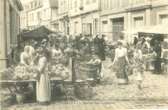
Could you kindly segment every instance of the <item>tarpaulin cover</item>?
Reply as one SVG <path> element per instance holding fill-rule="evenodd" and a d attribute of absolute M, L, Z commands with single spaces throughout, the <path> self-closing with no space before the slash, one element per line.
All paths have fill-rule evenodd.
<path fill-rule="evenodd" d="M 20 34 L 23 39 L 23 40 L 30 39 L 39 39 L 48 38 L 48 35 L 52 33 L 52 31 L 48 29 L 44 26 L 42 26 L 40 27 L 30 31 L 24 32 Z"/>

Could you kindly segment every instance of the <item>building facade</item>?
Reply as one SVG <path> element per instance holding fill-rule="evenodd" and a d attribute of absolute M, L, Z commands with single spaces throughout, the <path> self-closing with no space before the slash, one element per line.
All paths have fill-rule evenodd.
<path fill-rule="evenodd" d="M 60 31 L 66 33 L 64 34 L 69 34 L 69 28 L 70 30 L 69 22 L 70 18 L 69 20 L 69 6 L 71 5 L 69 5 L 71 1 L 72 0 L 58 0 L 58 15 L 59 25 L 59 29 Z"/>
<path fill-rule="evenodd" d="M 31 29 L 35 28 L 39 26 L 44 25 L 49 28 L 55 31 L 60 31 L 66 34 L 74 35 L 82 33 L 88 35 L 94 36 L 99 33 L 106 35 L 109 39 L 114 41 L 118 40 L 124 30 L 130 30 L 147 26 L 151 26 L 156 25 L 167 22 L 168 17 L 167 16 L 167 5 L 168 0 L 30 0 L 31 2 L 26 4 L 25 9 L 26 13 L 25 16 L 28 16 L 22 18 L 24 22 L 22 23 Z M 129 42 L 131 39 L 130 35 L 124 35 Z"/>
<path fill-rule="evenodd" d="M 97 34 L 98 32 L 99 34 L 99 20 L 100 4 L 100 0 L 71 0 L 70 4 L 68 5 L 70 5 L 69 8 L 70 6 L 69 12 L 70 22 L 69 26 L 70 24 L 70 34 L 75 35 L 73 34 L 78 34 L 82 33 L 86 35 L 92 36 Z"/>
<path fill-rule="evenodd" d="M 43 25 L 44 26 L 48 27 L 49 28 L 53 27 L 51 25 L 51 21 L 54 19 L 56 19 L 51 15 L 55 16 L 54 13 L 55 15 L 55 10 L 57 10 L 58 5 L 57 0 L 30 0 L 28 3 L 24 4 L 23 3 L 24 9 L 24 11 L 22 11 L 21 18 L 22 23 L 21 25 L 22 29 L 27 29 L 31 30 Z"/>
<path fill-rule="evenodd" d="M 109 38 L 110 39 L 115 41 L 119 38 L 122 33 L 120 33 L 124 30 L 131 30 L 139 28 L 142 28 L 146 26 L 154 26 L 159 24 L 166 23 L 168 22 L 168 1 L 166 0 L 102 0 L 101 7 L 101 12 L 100 17 L 101 15 L 101 33 L 102 33 L 106 34 Z M 126 40 L 131 41 L 132 37 L 129 36 L 131 35 L 125 35 L 126 39 Z"/>
<path fill-rule="evenodd" d="M 23 8 L 20 1 L 18 0 L 1 0 L 0 5 L 0 15 L 1 13 L 0 22 L 0 70 L 6 68 L 7 64 L 7 53 L 11 47 L 16 46 L 17 46 L 18 43 L 17 36 L 19 34 L 20 30 L 20 13 L 19 13 Z"/>
<path fill-rule="evenodd" d="M 58 0 L 54 0 L 50 3 L 51 5 L 50 4 L 51 10 L 51 17 L 50 26 L 51 24 L 50 29 L 56 32 L 59 31 L 59 26 L 58 13 Z"/>

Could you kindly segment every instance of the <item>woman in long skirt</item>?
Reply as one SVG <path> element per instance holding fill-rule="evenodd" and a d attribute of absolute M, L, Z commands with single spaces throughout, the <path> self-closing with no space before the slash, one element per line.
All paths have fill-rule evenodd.
<path fill-rule="evenodd" d="M 122 42 L 118 41 L 118 48 L 115 49 L 115 55 L 114 60 L 112 64 L 113 65 L 116 67 L 116 75 L 118 82 L 118 84 L 127 84 L 128 82 L 128 77 L 126 73 L 126 67 L 129 62 L 128 60 L 127 53 L 127 49 L 124 47 Z"/>
<path fill-rule="evenodd" d="M 41 58 L 40 56 L 38 67 L 39 75 L 38 80 L 36 86 L 36 98 L 38 102 L 42 104 L 46 104 L 50 102 L 51 98 L 51 92 L 50 81 L 47 71 L 47 66 L 48 68 L 47 63 L 47 53 L 45 52 L 43 52 Z"/>

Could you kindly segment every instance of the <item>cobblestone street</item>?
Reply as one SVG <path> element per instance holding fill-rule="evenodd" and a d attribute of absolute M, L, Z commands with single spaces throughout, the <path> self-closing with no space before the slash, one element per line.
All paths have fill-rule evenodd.
<path fill-rule="evenodd" d="M 57 102 L 53 103 L 48 106 L 40 106 L 36 104 L 29 104 L 13 106 L 7 109 L 2 109 L 5 110 L 38 110 L 79 110 L 80 107 L 80 110 L 104 110 L 121 109 L 164 109 L 168 107 L 168 101 L 160 100 L 147 100 L 145 101 L 95 101 L 86 101 L 68 102 Z"/>
<path fill-rule="evenodd" d="M 144 74 L 144 78 L 142 90 L 138 89 L 135 81 L 133 76 L 129 76 L 130 81 L 128 85 L 116 85 L 115 80 L 114 73 L 109 70 L 106 66 L 110 63 L 106 61 L 104 64 L 105 65 L 103 69 L 104 77 L 101 84 L 100 84 L 93 88 L 95 94 L 92 100 L 86 101 L 87 100 L 67 101 L 60 101 L 52 102 L 50 105 L 46 106 L 40 106 L 39 104 L 35 103 L 19 105 L 14 105 L 5 109 L 10 110 L 51 110 L 55 109 L 56 110 L 64 110 L 68 109 L 69 110 L 77 110 L 80 108 L 81 110 L 85 110 L 90 109 L 90 110 L 115 109 L 153 109 L 164 108 L 168 108 L 168 92 L 167 94 L 168 88 L 168 76 L 166 75 L 157 75 L 153 74 L 150 72 L 145 72 Z"/>

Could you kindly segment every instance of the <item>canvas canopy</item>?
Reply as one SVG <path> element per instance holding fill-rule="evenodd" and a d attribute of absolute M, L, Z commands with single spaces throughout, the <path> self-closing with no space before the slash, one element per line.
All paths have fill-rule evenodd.
<path fill-rule="evenodd" d="M 20 35 L 23 40 L 33 39 L 38 40 L 46 38 L 48 38 L 48 35 L 52 33 L 52 31 L 48 29 L 44 26 L 42 26 L 33 30 L 21 33 Z"/>
<path fill-rule="evenodd" d="M 146 26 L 138 28 L 134 28 L 122 31 L 124 34 L 134 35 L 135 34 L 142 33 L 157 34 L 161 34 L 168 35 L 168 24 L 164 24 L 166 25 L 162 25 L 150 26 Z"/>

